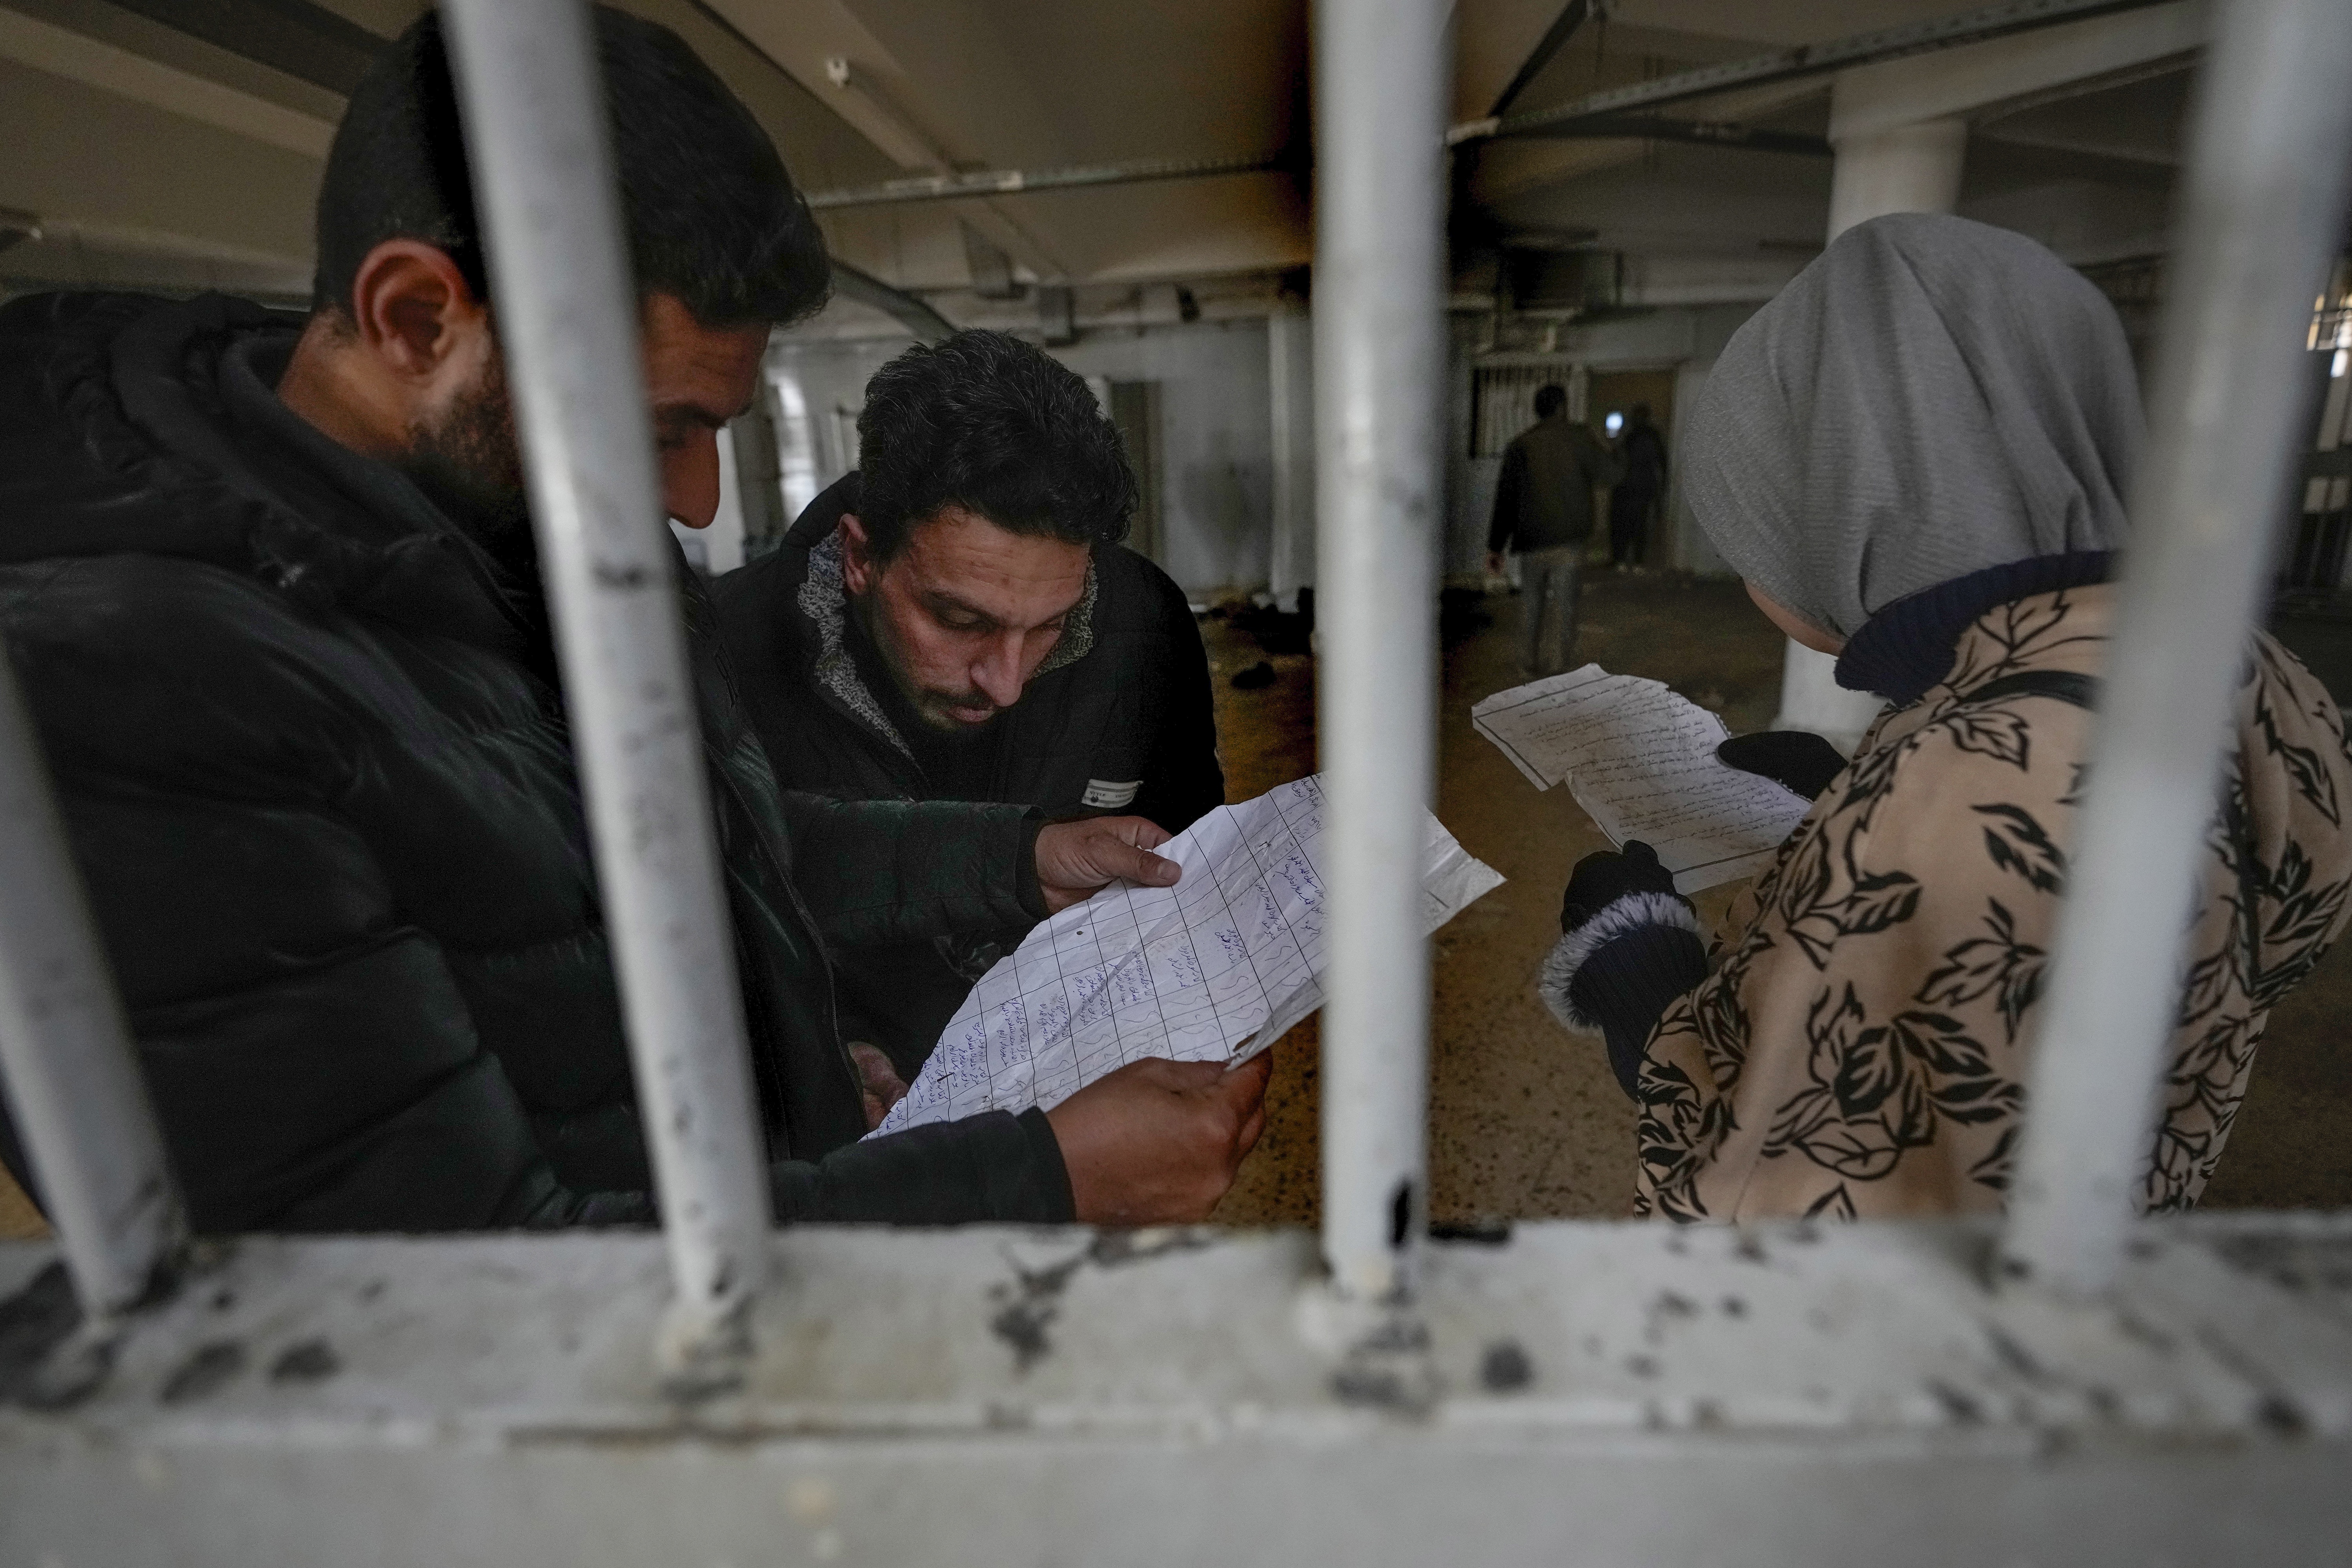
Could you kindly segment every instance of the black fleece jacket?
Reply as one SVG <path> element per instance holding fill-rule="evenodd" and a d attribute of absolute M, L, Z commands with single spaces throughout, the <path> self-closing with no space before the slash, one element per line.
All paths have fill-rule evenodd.
<path fill-rule="evenodd" d="M 560 691 L 527 536 L 484 548 L 396 472 L 339 447 L 282 407 L 271 390 L 299 324 L 236 300 L 34 296 L 0 308 L 0 632 L 53 770 L 69 840 L 125 1001 L 171 1156 L 200 1230 L 433 1230 L 646 1221 L 651 1186 Z M 1027 918 L 1014 889 L 1037 823 L 1020 808 L 841 804 L 781 795 L 725 678 L 707 598 L 688 589 L 687 614 L 708 763 L 780 1217 L 924 1222 L 1067 1219 L 1068 1179 L 1043 1117 L 989 1116 L 864 1144 L 859 1083 L 838 1037 L 825 943 L 889 942 Z M 0 1126 L 0 1157 L 27 1178 L 12 1131 Z"/>
<path fill-rule="evenodd" d="M 811 502 L 777 552 L 718 580 L 715 589 L 726 647 L 751 721 L 785 787 L 853 801 L 975 799 L 1037 808 L 1055 818 L 1108 814 L 1139 814 L 1176 833 L 1224 801 L 1205 653 L 1184 595 L 1155 564 L 1121 546 L 1097 549 L 1089 594 L 1070 618 L 1061 642 L 1019 698 L 958 761 L 960 778 L 946 778 L 922 760 L 941 751 L 917 733 L 895 691 L 878 685 L 841 590 L 835 531 L 842 513 L 856 508 L 859 478 L 853 472 Z M 1027 930 L 971 926 L 946 941 L 846 945 L 836 953 L 844 984 L 845 1029 L 881 1046 L 910 1080 L 974 981 Z"/>

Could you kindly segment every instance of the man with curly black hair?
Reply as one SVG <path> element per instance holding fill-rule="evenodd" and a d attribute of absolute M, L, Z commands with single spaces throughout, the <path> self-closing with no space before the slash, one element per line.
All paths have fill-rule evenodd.
<path fill-rule="evenodd" d="M 1224 800 L 1205 657 L 1183 593 L 1155 565 L 1121 545 L 1138 495 L 1118 433 L 1082 380 L 1037 347 L 999 332 L 971 331 L 900 355 L 872 377 L 859 424 L 862 467 L 812 502 L 779 550 L 717 584 L 724 638 L 757 730 L 785 786 L 846 799 L 982 800 L 1041 807 L 1053 816 L 1132 813 L 1177 832 Z M 862 1054 L 885 1092 L 914 1074 L 968 989 L 1017 933 L 973 930 L 960 940 L 842 952 L 850 1028 L 881 1049 Z"/>

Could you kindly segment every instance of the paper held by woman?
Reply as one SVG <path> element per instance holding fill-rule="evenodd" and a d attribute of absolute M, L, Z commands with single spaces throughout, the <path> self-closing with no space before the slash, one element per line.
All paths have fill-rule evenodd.
<path fill-rule="evenodd" d="M 1685 894 L 1753 874 L 1763 868 L 1810 808 L 1810 803 L 1775 782 L 1725 765 L 1715 753 L 1728 733 L 1719 718 L 1654 680 L 1606 672 L 1595 664 L 1489 696 L 1472 710 L 1474 726 L 1497 746 L 1539 791 L 1562 782 L 1614 845 L 1636 838 L 1651 845 Z"/>

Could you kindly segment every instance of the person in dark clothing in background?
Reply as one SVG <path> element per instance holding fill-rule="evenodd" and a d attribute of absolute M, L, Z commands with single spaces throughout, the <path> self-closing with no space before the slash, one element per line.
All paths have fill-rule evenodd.
<path fill-rule="evenodd" d="M 1038 348 L 1001 333 L 971 330 L 898 356 L 872 378 L 859 422 L 861 466 L 808 506 L 779 551 L 715 584 L 725 642 L 752 722 L 785 786 L 850 800 L 982 800 L 1037 807 L 1058 818 L 1119 811 L 1179 832 L 1224 800 L 1205 652 L 1184 595 L 1156 565 L 1121 545 L 1137 494 L 1118 434 L 1082 380 Z M 918 1070 L 971 984 L 1020 933 L 977 928 L 951 939 L 841 950 L 845 1021 L 877 1092 L 891 1097 Z"/>
<path fill-rule="evenodd" d="M 1649 530 L 1663 497 L 1667 471 L 1666 447 L 1647 404 L 1636 404 L 1630 409 L 1625 430 L 1615 445 L 1622 476 L 1611 490 L 1610 524 L 1612 562 L 1620 570 L 1643 566 Z"/>
<path fill-rule="evenodd" d="M 1506 547 L 1516 547 L 1523 561 L 1525 671 L 1540 677 L 1567 669 L 1573 657 L 1580 568 L 1593 526 L 1593 491 L 1619 477 L 1616 459 L 1585 426 L 1568 418 L 1566 391 L 1555 384 L 1539 388 L 1533 403 L 1538 421 L 1507 446 L 1496 494 L 1489 535 L 1489 571 L 1500 574 Z M 1548 621 L 1554 637 L 1544 639 Z"/>
<path fill-rule="evenodd" d="M 316 302 L 306 321 L 215 295 L 180 303 L 127 295 L 36 295 L 0 308 L 0 632 L 52 768 L 68 837 L 124 999 L 171 1157 L 198 1230 L 442 1230 L 639 1222 L 652 1217 L 651 1185 L 441 34 L 426 16 L 359 83 L 330 153 L 320 199 Z M 724 676 L 710 604 L 680 564 L 688 641 L 777 1214 L 785 1218 L 1141 1222 L 1205 1216 L 1255 1135 L 1264 1076 L 1162 1062 L 1137 1064 L 1043 1113 L 978 1117 L 872 1142 L 860 1079 L 838 1036 L 826 948 L 1025 925 L 1118 876 L 1167 885 L 1158 830 L 1134 817 L 1049 826 L 1022 806 L 828 802 L 781 793 Z M 821 236 L 757 122 L 674 34 L 603 7 L 594 17 L 640 309 L 646 384 L 668 512 L 701 527 L 718 503 L 716 432 L 750 400 L 771 326 L 815 308 L 829 281 Z M 40 1196 L 3 1117 L 0 1160 Z"/>

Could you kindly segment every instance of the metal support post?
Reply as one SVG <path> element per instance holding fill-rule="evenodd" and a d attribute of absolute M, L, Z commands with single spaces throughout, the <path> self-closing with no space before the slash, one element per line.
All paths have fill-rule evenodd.
<path fill-rule="evenodd" d="M 642 1118 L 653 1158 L 676 1293 L 662 1351 L 672 1369 L 691 1373 L 744 1344 L 745 1307 L 765 1279 L 771 1215 L 729 921 L 723 900 L 701 742 L 646 415 L 635 300 L 623 243 L 604 103 L 586 9 L 580 0 L 453 0 L 446 7 L 488 247 L 499 332 L 508 363 L 608 931 L 625 1006 Z"/>
<path fill-rule="evenodd" d="M 2176 233 L 2182 237 L 2156 380 L 2150 442 L 2133 487 L 2136 521 L 2066 904 L 2062 914 L 2005 1252 L 2011 1263 L 2065 1294 L 2098 1292 L 2116 1279 L 2150 1146 L 2180 986 L 2180 956 L 2230 741 L 2228 721 L 2273 554 L 2267 530 L 2291 477 L 2310 387 L 2300 363 L 2311 306 L 2341 236 L 2352 136 L 2352 32 L 2341 0 L 2227 0 L 2201 89 Z"/>
<path fill-rule="evenodd" d="M 1434 768 L 1435 563 L 1443 511 L 1444 116 L 1450 77 L 1449 8 L 1438 0 L 1321 0 L 1317 8 L 1318 234 L 1314 322 L 1322 668 L 1319 731 L 1328 797 L 1330 965 L 1323 1053 L 1324 1248 L 1334 1283 L 1344 1297 L 1369 1301 L 1407 1294 L 1424 1221 L 1429 959 L 1421 924 L 1418 869 Z"/>
<path fill-rule="evenodd" d="M 0 655 L 0 1077 L 81 1305 L 90 1318 L 102 1317 L 139 1303 L 166 1279 L 184 1233 L 180 1204 L 119 1000 L 76 869 L 71 863 L 36 734 L 4 653 Z"/>

